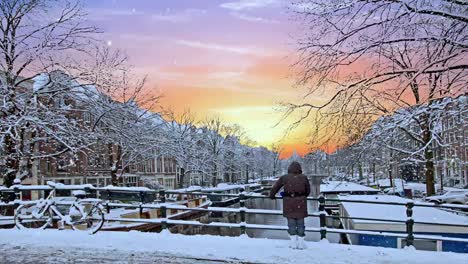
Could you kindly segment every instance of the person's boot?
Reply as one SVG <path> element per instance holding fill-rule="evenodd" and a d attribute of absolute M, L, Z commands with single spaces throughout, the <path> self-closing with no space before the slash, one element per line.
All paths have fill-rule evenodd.
<path fill-rule="evenodd" d="M 297 242 L 298 242 L 297 240 L 298 236 L 296 235 L 292 235 L 294 236 L 290 236 L 289 247 L 289 248 L 296 249 L 297 249 L 298 245 Z"/>
<path fill-rule="evenodd" d="M 301 237 L 299 235 L 297 241 L 298 247 L 296 248 L 301 249 L 305 249 L 307 248 L 304 237 Z"/>

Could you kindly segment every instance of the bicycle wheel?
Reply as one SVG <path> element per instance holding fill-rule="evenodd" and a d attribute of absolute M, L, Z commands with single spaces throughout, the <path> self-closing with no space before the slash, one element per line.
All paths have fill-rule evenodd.
<path fill-rule="evenodd" d="M 15 224 L 18 229 L 44 229 L 52 225 L 52 213 L 50 209 L 47 205 L 37 205 L 39 204 L 25 204 L 21 205 L 16 209 L 15 214 L 14 220 Z"/>
<path fill-rule="evenodd" d="M 69 214 L 71 227 L 75 230 L 84 231 L 88 232 L 92 234 L 96 233 L 101 228 L 104 223 L 104 217 L 103 208 L 101 204 L 97 202 L 84 201 L 80 201 L 73 204 L 70 208 Z"/>

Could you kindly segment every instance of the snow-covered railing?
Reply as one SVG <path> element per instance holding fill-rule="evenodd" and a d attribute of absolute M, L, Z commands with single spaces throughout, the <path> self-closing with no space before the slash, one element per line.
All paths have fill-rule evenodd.
<path fill-rule="evenodd" d="M 105 187 L 95 187 L 91 184 L 71 185 L 62 184 L 62 183 L 47 182 L 47 185 L 13 185 L 8 188 L 0 188 L 0 192 L 7 192 L 30 191 L 41 191 L 62 190 L 72 190 L 95 191 L 104 191 L 121 192 L 138 193 L 142 192 L 153 193 L 159 192 L 157 190 L 153 190 L 145 187 L 124 187 L 114 186 L 110 185 Z"/>
<path fill-rule="evenodd" d="M 253 209 L 245 207 L 245 201 L 249 199 L 268 199 L 269 197 L 261 195 L 249 195 L 248 193 L 228 194 L 193 191 L 168 191 L 162 190 L 156 191 L 143 188 L 138 189 L 134 188 L 110 187 L 100 188 L 78 185 L 65 187 L 60 185 L 52 186 L 17 186 L 0 189 L 0 193 L 6 193 L 36 190 L 37 191 L 45 191 L 54 189 L 79 190 L 105 192 L 127 192 L 138 193 L 143 197 L 148 193 L 157 193 L 159 198 L 155 203 L 144 203 L 143 198 L 139 204 L 128 204 L 106 201 L 102 203 L 108 212 L 113 208 L 131 208 L 140 209 L 140 213 L 145 209 L 159 209 L 161 218 L 152 219 L 136 218 L 106 217 L 106 221 L 121 221 L 126 222 L 159 224 L 163 230 L 170 225 L 181 225 L 215 227 L 239 228 L 242 234 L 246 234 L 246 229 L 281 230 L 287 230 L 287 226 L 252 224 L 246 223 L 246 214 L 278 215 L 282 215 L 282 210 Z M 346 199 L 329 199 L 322 196 L 318 198 L 306 198 L 311 201 L 317 201 L 319 205 L 319 211 L 308 216 L 319 218 L 320 228 L 307 227 L 305 232 L 319 232 L 322 239 L 326 239 L 328 233 L 373 235 L 397 237 L 405 239 L 408 246 L 413 244 L 414 239 L 420 239 L 444 241 L 451 241 L 468 243 L 468 239 L 448 237 L 435 235 L 422 235 L 414 234 L 414 224 L 438 226 L 460 227 L 468 228 L 467 224 L 440 223 L 419 221 L 413 220 L 413 207 L 447 208 L 461 210 L 468 210 L 468 205 L 436 205 L 428 203 L 410 201 L 406 203 L 399 202 L 377 201 Z M 365 217 L 340 216 L 328 215 L 325 208 L 328 201 L 340 203 L 356 203 L 401 206 L 406 207 L 406 220 L 384 219 Z M 343 229 L 328 228 L 326 224 L 326 218 L 343 220 L 344 219 L 373 221 L 406 224 L 406 233 L 377 232 L 379 231 Z M 214 196 L 239 198 L 240 208 L 210 207 L 190 207 L 166 202 L 166 195 L 185 195 L 197 196 Z M 240 223 L 223 223 L 217 222 L 207 223 L 191 220 L 181 220 L 171 219 L 172 215 L 167 214 L 170 209 L 183 211 L 204 212 L 214 212 L 235 213 L 240 215 Z M 0 203 L 0 207 L 19 204 L 18 201 Z M 6 217 L 0 217 L 0 223 L 4 220 L 13 220 Z M 276 199 L 283 199 L 281 196 Z"/>
<path fill-rule="evenodd" d="M 326 199 L 323 195 L 318 198 L 306 198 L 312 201 L 318 201 L 319 205 L 319 213 L 309 214 L 309 217 L 318 217 L 320 222 L 320 228 L 309 228 L 308 231 L 313 232 L 320 232 L 322 239 L 326 239 L 327 232 L 334 233 L 342 233 L 346 234 L 357 233 L 370 235 L 393 236 L 406 239 L 407 246 L 412 246 L 415 239 L 427 239 L 443 241 L 451 241 L 464 242 L 468 243 L 468 239 L 439 236 L 415 235 L 413 230 L 415 224 L 440 226 L 461 227 L 468 227 L 467 224 L 438 223 L 418 221 L 414 221 L 413 216 L 413 209 L 415 206 L 439 208 L 447 208 L 468 209 L 468 206 L 435 205 L 427 203 L 415 203 L 412 201 L 406 203 L 396 202 L 386 202 L 378 201 L 338 199 Z M 371 204 L 404 206 L 406 209 L 407 220 L 400 220 L 357 217 L 333 216 L 326 214 L 325 205 L 327 201 L 337 202 L 364 203 Z M 239 197 L 240 201 L 240 208 L 219 208 L 209 207 L 208 209 L 192 208 L 187 208 L 186 210 L 221 211 L 224 212 L 235 212 L 240 214 L 240 222 L 239 227 L 241 230 L 241 234 L 245 234 L 246 229 L 259 229 L 286 230 L 286 227 L 271 226 L 265 225 L 254 225 L 245 223 L 245 214 L 263 214 L 280 215 L 283 213 L 278 210 L 252 209 L 245 208 L 245 200 L 250 199 L 266 199 L 266 196 L 251 195 L 247 195 L 243 193 L 237 195 L 227 194 L 217 194 L 198 192 L 191 192 L 186 194 L 209 195 L 217 195 L 227 197 Z M 392 223 L 401 223 L 406 225 L 406 234 L 385 232 L 368 231 L 362 230 L 338 229 L 330 229 L 326 227 L 326 218 L 350 219 L 359 220 L 378 221 Z M 171 194 L 171 191 L 160 191 L 160 195 Z M 169 221 L 162 221 L 163 227 L 171 222 Z M 229 227 L 238 227 L 237 223 Z M 178 220 L 180 225 L 184 220 Z M 198 226 L 206 224 L 201 223 L 197 223 Z M 169 206 L 161 209 L 169 209 Z M 275 197 L 281 200 L 282 197 Z M 195 221 L 190 221 L 189 225 Z"/>

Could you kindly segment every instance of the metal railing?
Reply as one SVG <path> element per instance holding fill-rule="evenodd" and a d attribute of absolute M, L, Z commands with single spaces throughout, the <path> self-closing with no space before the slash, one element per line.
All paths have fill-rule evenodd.
<path fill-rule="evenodd" d="M 240 228 L 240 235 L 245 235 L 248 229 L 277 230 L 287 230 L 287 226 L 282 226 L 246 223 L 246 214 L 282 215 L 282 211 L 276 210 L 246 208 L 245 203 L 248 199 L 270 199 L 261 195 L 249 195 L 244 193 L 236 194 L 220 194 L 208 192 L 186 192 L 161 190 L 157 193 L 159 199 L 154 203 L 145 203 L 145 198 L 150 191 L 153 195 L 157 191 L 135 190 L 118 190 L 118 188 L 77 188 L 61 188 L 65 190 L 78 190 L 104 192 L 120 192 L 137 193 L 140 198 L 139 204 L 126 204 L 107 202 L 102 203 L 108 212 L 113 208 L 130 208 L 139 209 L 141 215 L 144 209 L 159 209 L 160 217 L 155 219 L 106 217 L 105 221 L 119 221 L 137 223 L 160 224 L 162 230 L 166 229 L 171 225 L 182 225 L 195 226 Z M 318 202 L 318 212 L 307 215 L 319 219 L 319 227 L 307 227 L 305 232 L 318 232 L 321 239 L 326 239 L 328 233 L 345 234 L 355 234 L 385 236 L 400 238 L 406 240 L 406 246 L 412 246 L 415 239 L 428 240 L 461 242 L 468 243 L 468 239 L 433 235 L 427 235 L 415 234 L 414 229 L 415 224 L 425 225 L 459 227 L 468 228 L 468 224 L 461 224 L 439 223 L 417 221 L 413 220 L 413 207 L 426 207 L 442 209 L 468 210 L 468 205 L 437 205 L 426 203 L 410 201 L 406 203 L 343 199 L 331 199 L 321 196 L 317 198 L 308 197 L 307 200 Z M 341 203 L 355 203 L 402 206 L 406 207 L 406 220 L 387 219 L 329 215 L 326 211 L 326 205 L 327 201 Z M 211 207 L 186 207 L 175 204 L 166 203 L 166 198 L 169 195 L 214 196 L 239 198 L 239 208 Z M 356 220 L 361 220 L 405 224 L 405 232 L 385 232 L 366 230 L 327 228 L 327 218 L 341 220 L 345 219 Z M 239 214 L 240 222 L 236 223 L 215 222 L 207 223 L 191 220 L 178 220 L 172 219 L 167 210 L 175 210 L 199 212 L 222 212 Z M 14 193 L 17 199 L 21 191 L 49 191 L 54 187 L 16 186 L 8 189 L 0 189 L 3 198 L 5 193 Z M 10 206 L 17 207 L 20 202 L 16 200 L 8 203 L 1 203 L 0 206 Z M 0 220 L 10 219 L 5 217 Z M 280 200 L 284 198 L 275 197 Z"/>

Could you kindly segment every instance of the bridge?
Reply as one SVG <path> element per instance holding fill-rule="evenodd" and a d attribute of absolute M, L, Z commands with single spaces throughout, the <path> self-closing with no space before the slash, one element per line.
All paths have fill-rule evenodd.
<path fill-rule="evenodd" d="M 146 209 L 155 209 L 159 211 L 158 218 L 122 218 L 106 215 L 106 222 L 121 222 L 146 223 L 160 226 L 160 233 L 118 232 L 101 231 L 94 235 L 68 230 L 26 230 L 6 229 L 0 230 L 0 242 L 2 249 L 7 252 L 21 251 L 33 258 L 48 257 L 45 247 L 51 247 L 55 250 L 63 251 L 63 258 L 75 260 L 81 256 L 90 260 L 92 248 L 100 248 L 99 257 L 103 257 L 103 262 L 121 259 L 132 259 L 136 264 L 148 260 L 158 263 L 205 263 L 209 262 L 258 263 L 301 263 L 307 259 L 325 263 L 343 263 L 349 259 L 351 263 L 402 263 L 403 259 L 417 257 L 410 263 L 430 263 L 436 259 L 446 261 L 451 258 L 455 261 L 466 260 L 467 255 L 451 253 L 355 246 L 326 243 L 329 234 L 347 235 L 352 234 L 400 238 L 406 248 L 411 248 L 415 240 L 428 240 L 452 243 L 461 243 L 468 244 L 468 239 L 435 235 L 421 234 L 414 232 L 415 225 L 455 228 L 468 228 L 467 224 L 454 224 L 441 222 L 415 221 L 413 217 L 414 207 L 437 208 L 447 210 L 467 209 L 467 206 L 447 205 L 437 205 L 409 202 L 405 203 L 362 200 L 345 200 L 308 197 L 308 200 L 318 203 L 318 212 L 310 213 L 309 217 L 318 219 L 319 227 L 307 227 L 306 232 L 320 234 L 320 243 L 308 242 L 308 249 L 300 252 L 287 248 L 287 241 L 281 240 L 248 238 L 247 230 L 257 229 L 264 230 L 287 230 L 286 226 L 247 223 L 246 216 L 250 214 L 257 215 L 282 215 L 281 211 L 246 207 L 246 201 L 254 199 L 268 199 L 260 194 L 250 195 L 244 193 L 236 194 L 218 194 L 198 192 L 164 191 L 157 192 L 127 189 L 140 197 L 141 202 L 137 204 L 116 203 L 103 200 L 104 209 L 108 212 L 116 208 L 134 208 L 142 213 Z M 325 208 L 328 203 L 345 203 L 391 206 L 405 207 L 406 220 L 398 220 L 329 214 Z M 235 197 L 240 200 L 238 208 L 211 207 L 204 208 L 198 207 L 193 208 L 167 203 L 166 196 L 178 195 Z M 168 227 L 180 225 L 230 228 L 238 229 L 241 237 L 197 236 L 186 236 L 169 233 Z M 173 219 L 167 214 L 172 210 L 184 210 L 204 213 L 215 212 L 239 214 L 239 222 L 235 223 L 212 222 L 206 223 L 195 220 Z M 329 220 L 353 220 L 385 222 L 404 225 L 405 232 L 385 232 L 353 229 L 349 225 L 345 228 L 334 228 L 329 226 Z M 43 190 L 50 191 L 53 187 L 17 186 L 7 190 L 2 190 L 3 193 L 18 193 L 25 190 Z M 90 186 L 66 186 L 66 190 L 77 189 L 90 192 Z M 14 201 L 0 204 L 0 207 L 16 207 L 22 201 Z M 110 189 L 93 187 L 94 191 L 110 194 Z M 156 195 L 157 200 L 147 203 L 145 197 Z M 12 217 L 4 216 L 0 220 L 11 221 Z M 4 254 L 5 261 L 12 261 L 12 257 Z M 75 252 L 76 257 L 68 252 Z"/>

